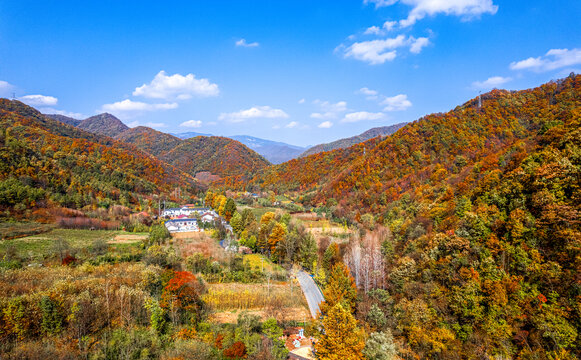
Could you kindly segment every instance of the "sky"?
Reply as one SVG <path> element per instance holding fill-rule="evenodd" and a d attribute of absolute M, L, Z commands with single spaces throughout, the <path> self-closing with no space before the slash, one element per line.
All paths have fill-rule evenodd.
<path fill-rule="evenodd" d="M 140 125 L 171 133 L 195 132 L 226 136 L 243 134 L 303 146 L 313 145 L 355 135 L 374 127 L 412 121 L 431 113 L 447 111 L 493 88 L 524 89 L 567 76 L 571 72 L 581 73 L 581 1 L 511 0 L 446 0 L 272 1 L 53 1 L 3 0 L 0 4 L 0 96 L 18 99 L 46 113 L 58 113 L 81 119 L 103 112 L 113 113 L 131 127 Z"/>

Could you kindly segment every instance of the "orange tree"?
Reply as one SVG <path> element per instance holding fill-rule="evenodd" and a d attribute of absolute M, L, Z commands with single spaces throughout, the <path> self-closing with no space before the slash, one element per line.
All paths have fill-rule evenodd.
<path fill-rule="evenodd" d="M 174 323 L 186 320 L 193 324 L 201 320 L 205 312 L 205 307 L 203 302 L 200 297 L 200 286 L 196 277 L 191 273 L 187 271 L 175 271 L 173 276 L 163 290 L 160 305 L 171 314 L 174 314 L 172 319 Z"/>

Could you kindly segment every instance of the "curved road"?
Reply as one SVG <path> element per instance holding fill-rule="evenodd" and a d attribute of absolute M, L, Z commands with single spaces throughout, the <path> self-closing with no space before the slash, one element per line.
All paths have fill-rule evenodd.
<path fill-rule="evenodd" d="M 319 307 L 320 303 L 324 301 L 323 295 L 318 287 L 310 275 L 303 271 L 299 270 L 296 275 L 307 301 L 312 317 L 316 318 L 319 312 Z"/>

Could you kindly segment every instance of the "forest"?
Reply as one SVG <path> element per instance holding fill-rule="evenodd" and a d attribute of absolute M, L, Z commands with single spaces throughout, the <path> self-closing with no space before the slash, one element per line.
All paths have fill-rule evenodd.
<path fill-rule="evenodd" d="M 446 113 L 426 115 L 389 136 L 267 167 L 262 161 L 244 163 L 245 172 L 216 179 L 207 191 L 186 171 L 189 161 L 173 166 L 132 145 L 57 122 L 16 101 L 0 101 L 0 205 L 5 222 L 62 219 L 55 229 L 38 228 L 51 240 L 3 240 L 0 244 L 0 354 L 3 358 L 178 359 L 286 359 L 290 331 L 300 326 L 313 341 L 317 359 L 577 359 L 581 352 L 581 74 L 522 91 L 494 90 L 467 102 Z M 164 194 L 177 205 L 193 201 L 211 208 L 224 220 L 209 225 L 204 235 L 185 239 L 169 235 L 161 219 L 150 216 L 156 209 L 154 194 Z M 303 298 L 293 298 L 294 272 L 300 268 L 311 274 L 325 296 L 318 318 L 308 322 L 284 317 L 288 310 L 305 306 Z M 117 222 L 108 231 L 68 230 L 67 218 L 92 218 Z M 187 151 L 169 141 L 161 145 L 171 152 Z M 220 323 L 215 315 L 235 314 Z M 85 221 L 77 226 L 86 229 L 93 225 Z M 242 252 L 228 254 L 227 247 Z M 199 146 L 195 137 L 188 146 Z"/>

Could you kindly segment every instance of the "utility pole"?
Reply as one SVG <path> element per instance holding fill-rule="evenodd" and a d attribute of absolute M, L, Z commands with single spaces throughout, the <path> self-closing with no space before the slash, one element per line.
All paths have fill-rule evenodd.
<path fill-rule="evenodd" d="M 478 108 L 481 108 L 482 106 L 481 96 L 481 92 L 480 90 L 478 97 Z"/>

